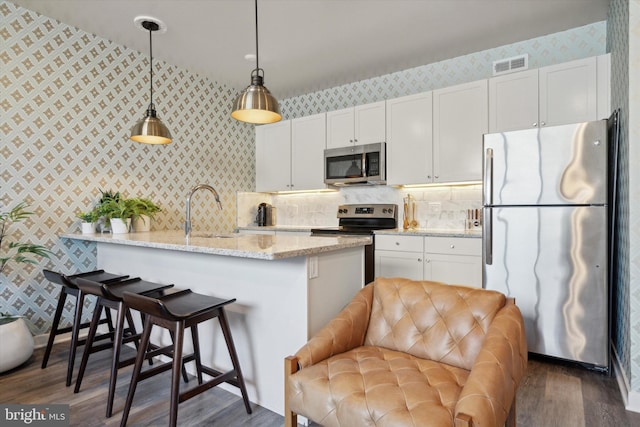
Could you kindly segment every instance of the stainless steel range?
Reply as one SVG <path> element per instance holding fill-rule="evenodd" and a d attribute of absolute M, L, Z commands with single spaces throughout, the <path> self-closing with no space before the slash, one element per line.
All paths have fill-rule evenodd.
<path fill-rule="evenodd" d="M 397 224 L 398 206 L 394 204 L 345 204 L 338 207 L 337 216 L 339 223 L 338 227 L 320 228 L 310 230 L 313 236 L 342 235 L 355 235 L 359 236 L 366 235 L 371 236 L 372 244 L 365 246 L 365 284 L 369 283 L 374 280 L 375 276 L 374 258 L 375 244 L 375 230 L 388 229 L 392 229 L 397 228 Z"/>

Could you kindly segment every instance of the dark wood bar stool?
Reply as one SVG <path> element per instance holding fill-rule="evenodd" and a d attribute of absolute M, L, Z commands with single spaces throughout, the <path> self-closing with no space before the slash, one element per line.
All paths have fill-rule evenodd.
<path fill-rule="evenodd" d="M 225 299 L 194 293 L 189 289 L 158 298 L 124 292 L 124 301 L 128 306 L 145 314 L 146 318 L 123 413 L 121 427 L 126 425 L 136 388 L 138 382 L 170 369 L 172 369 L 170 401 L 170 426 L 175 427 L 177 423 L 178 404 L 198 394 L 224 382 L 234 385 L 240 389 L 246 410 L 248 414 L 252 412 L 239 362 L 224 309 L 225 305 L 235 302 L 235 299 Z M 198 324 L 213 318 L 218 318 L 233 366 L 232 370 L 224 373 L 202 365 L 198 332 Z M 155 351 L 147 349 L 151 332 L 154 325 L 167 329 L 174 335 L 173 361 L 141 371 L 144 359 L 155 355 Z M 180 393 L 179 384 L 180 368 L 190 361 L 195 361 L 198 381 L 198 385 Z M 185 328 L 190 328 L 194 352 L 189 355 L 183 355 L 183 345 Z M 214 378 L 203 383 L 203 373 Z"/>
<path fill-rule="evenodd" d="M 66 387 L 71 384 L 76 351 L 77 347 L 85 344 L 85 339 L 79 339 L 79 331 L 90 326 L 90 322 L 81 322 L 82 307 L 85 299 L 80 297 L 80 291 L 76 285 L 71 281 L 75 278 L 82 277 L 101 283 L 107 284 L 119 281 L 128 278 L 128 275 L 118 275 L 99 270 L 67 276 L 61 273 L 56 272 L 44 269 L 43 273 L 46 279 L 53 283 L 60 285 L 61 289 L 56 309 L 54 316 L 52 328 L 50 332 L 41 367 L 46 368 L 51 353 L 55 338 L 58 335 L 71 332 L 71 341 L 69 347 L 69 355 L 66 382 Z M 64 327 L 60 328 L 60 323 L 67 296 L 72 296 L 76 297 L 73 322 L 71 326 Z M 98 335 L 95 340 L 99 340 L 108 338 L 113 339 L 113 334 L 114 330 L 110 312 L 106 311 L 106 318 L 99 319 L 99 324 L 107 324 L 109 329 L 109 333 Z"/>
<path fill-rule="evenodd" d="M 139 278 L 128 279 L 106 285 L 81 277 L 73 279 L 73 283 L 77 286 L 83 295 L 94 295 L 98 297 L 86 342 L 74 390 L 74 394 L 79 392 L 84 374 L 90 354 L 107 349 L 113 348 L 106 416 L 110 418 L 112 414 L 118 369 L 133 364 L 135 359 L 134 357 L 120 361 L 120 353 L 123 344 L 133 341 L 137 350 L 139 346 L 140 334 L 136 332 L 131 313 L 129 308 L 123 300 L 123 293 L 126 291 L 130 293 L 159 296 L 174 285 L 166 285 L 145 281 Z M 94 345 L 97 330 L 102 309 L 112 309 L 116 311 L 115 334 L 112 342 Z M 128 327 L 123 326 L 126 318 Z M 144 314 L 142 318 L 144 323 Z"/>

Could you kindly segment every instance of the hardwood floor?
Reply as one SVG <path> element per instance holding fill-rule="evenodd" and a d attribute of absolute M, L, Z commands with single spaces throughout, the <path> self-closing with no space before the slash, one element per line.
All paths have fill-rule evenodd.
<path fill-rule="evenodd" d="M 519 389 L 517 400 L 517 424 L 521 427 L 606 427 L 640 426 L 640 414 L 625 411 L 615 378 L 572 365 L 553 363 L 545 359 L 531 358 L 526 376 Z M 92 354 L 80 393 L 74 395 L 72 387 L 64 387 L 68 349 L 65 343 L 56 345 L 46 369 L 40 369 L 43 349 L 38 349 L 25 365 L 0 375 L 0 403 L 46 404 L 51 403 L 69 404 L 71 409 L 70 425 L 85 427 L 119 425 L 132 367 L 120 370 L 114 405 L 114 416 L 105 419 L 110 353 L 106 351 Z M 178 421 L 179 426 L 213 426 L 236 427 L 247 426 L 274 427 L 283 425 L 283 417 L 254 404 L 252 415 L 246 414 L 241 398 L 219 388 L 214 388 L 181 404 L 179 408 Z M 162 426 L 168 423 L 169 373 L 146 380 L 138 385 L 128 426 Z M 125 349 L 125 357 L 133 354 L 132 349 Z M 81 356 L 79 351 L 76 367 Z"/>

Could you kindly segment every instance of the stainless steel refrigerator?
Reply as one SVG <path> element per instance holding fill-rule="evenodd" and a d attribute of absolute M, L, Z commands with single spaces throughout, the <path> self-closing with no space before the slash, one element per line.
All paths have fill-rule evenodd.
<path fill-rule="evenodd" d="M 608 254 L 607 197 L 607 120 L 484 135 L 483 200 L 483 284 L 485 288 L 497 290 L 513 297 L 523 314 L 529 351 L 535 353 L 583 363 L 597 369 L 607 370 L 609 365 L 609 315 L 607 270 Z"/>

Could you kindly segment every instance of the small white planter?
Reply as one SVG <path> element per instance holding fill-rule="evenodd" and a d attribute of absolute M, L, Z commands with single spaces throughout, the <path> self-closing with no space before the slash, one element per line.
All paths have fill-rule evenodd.
<path fill-rule="evenodd" d="M 144 215 L 140 215 L 140 216 L 136 218 L 133 222 L 133 230 L 136 232 L 147 232 L 151 230 L 151 220 L 148 216 Z"/>
<path fill-rule="evenodd" d="M 111 218 L 110 222 L 111 226 L 111 230 L 113 234 L 125 234 L 129 232 L 130 223 L 131 219 L 126 219 L 126 221 L 120 218 Z"/>
<path fill-rule="evenodd" d="M 95 233 L 95 223 L 91 222 L 91 223 L 86 222 L 82 222 L 81 225 L 81 230 L 82 234 L 91 234 Z"/>
<path fill-rule="evenodd" d="M 34 345 L 33 337 L 22 317 L 12 322 L 0 325 L 0 360 L 0 373 L 14 368 L 20 365 L 29 359 L 33 353 Z"/>

